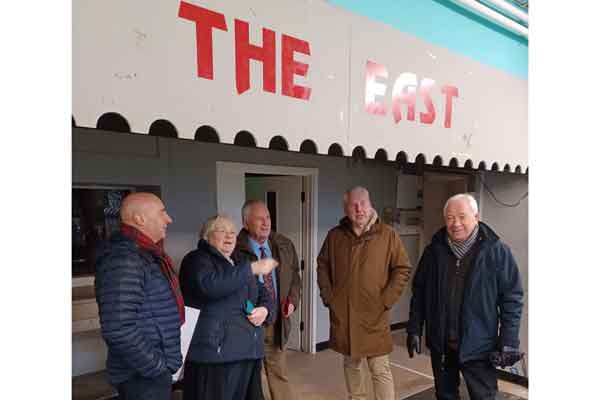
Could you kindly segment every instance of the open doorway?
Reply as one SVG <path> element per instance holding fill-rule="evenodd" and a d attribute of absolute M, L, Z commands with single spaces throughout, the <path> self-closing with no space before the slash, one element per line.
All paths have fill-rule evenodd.
<path fill-rule="evenodd" d="M 241 214 L 241 207 L 244 201 L 252 199 L 265 201 L 270 212 L 272 221 L 272 230 L 285 235 L 294 243 L 299 259 L 302 282 L 302 296 L 298 311 L 291 316 L 293 329 L 288 340 L 288 349 L 312 353 L 316 352 L 316 325 L 315 321 L 317 294 L 316 273 L 314 273 L 316 267 L 317 213 L 317 186 L 318 170 L 310 168 L 302 168 L 268 165 L 247 164 L 224 162 L 217 162 L 217 205 L 218 211 L 231 217 L 238 227 L 242 227 Z"/>
<path fill-rule="evenodd" d="M 425 246 L 430 243 L 433 236 L 441 227 L 445 226 L 445 221 L 443 215 L 443 208 L 448 198 L 456 194 L 463 193 L 472 192 L 473 184 L 474 179 L 472 175 L 462 174 L 447 174 L 430 172 L 432 173 L 425 173 L 422 179 L 423 219 L 422 221 L 423 225 L 420 241 L 420 250 L 419 254 L 422 254 Z"/>
<path fill-rule="evenodd" d="M 258 174 L 245 174 L 245 200 L 263 200 L 267 206 L 271 219 L 271 227 L 272 231 L 282 234 L 292 241 L 300 257 L 304 239 L 303 230 L 304 214 L 302 180 L 301 176 Z M 302 351 L 301 336 L 303 329 L 301 318 L 303 301 L 301 301 L 297 311 L 291 315 L 292 328 L 288 341 L 288 350 Z M 301 277 L 304 271 L 300 271 Z"/>
<path fill-rule="evenodd" d="M 397 177 L 396 207 L 385 210 L 383 216 L 399 233 L 413 267 L 413 272 L 403 294 L 391 310 L 391 322 L 393 326 L 405 326 L 409 320 L 410 301 L 412 294 L 412 280 L 417 266 L 425 247 L 430 243 L 433 236 L 440 228 L 444 227 L 443 208 L 447 199 L 453 195 L 459 193 L 469 192 L 478 198 L 474 192 L 475 182 L 475 175 L 471 173 L 460 173 L 428 171 L 418 175 L 413 173 L 399 173 Z"/>

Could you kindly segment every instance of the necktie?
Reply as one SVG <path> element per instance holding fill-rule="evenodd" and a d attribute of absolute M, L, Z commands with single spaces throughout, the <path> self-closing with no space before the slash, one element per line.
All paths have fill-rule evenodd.
<path fill-rule="evenodd" d="M 274 305 L 274 317 L 273 322 L 274 324 L 278 314 L 278 304 L 274 287 L 273 283 L 272 272 L 263 276 L 264 286 L 271 297 Z M 260 250 L 260 258 L 266 258 L 267 256 L 265 248 L 261 246 L 259 250 Z"/>

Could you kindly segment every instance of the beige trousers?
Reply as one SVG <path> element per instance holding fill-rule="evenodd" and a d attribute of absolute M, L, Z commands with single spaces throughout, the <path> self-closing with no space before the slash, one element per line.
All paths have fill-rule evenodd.
<path fill-rule="evenodd" d="M 286 360 L 286 351 L 282 349 L 274 343 L 274 328 L 272 325 L 265 328 L 265 337 L 264 350 L 265 356 L 263 362 L 263 367 L 261 373 L 263 392 L 266 400 L 293 400 L 295 399 L 288 376 Z"/>
<path fill-rule="evenodd" d="M 348 356 L 344 356 L 343 365 L 344 363 L 344 373 L 349 400 L 367 400 L 366 374 L 362 366 L 365 359 L 368 366 L 372 380 L 375 398 L 377 400 L 395 400 L 393 379 L 388 355 L 382 355 L 384 356 L 370 357 L 359 359 L 352 359 Z"/>

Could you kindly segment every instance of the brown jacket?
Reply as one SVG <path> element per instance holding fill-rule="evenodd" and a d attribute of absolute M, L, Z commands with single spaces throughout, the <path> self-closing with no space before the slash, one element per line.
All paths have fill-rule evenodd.
<path fill-rule="evenodd" d="M 358 238 L 352 229 L 351 221 L 346 217 L 340 221 L 339 225 L 329 231 L 317 259 L 317 277 L 321 298 L 330 311 L 330 347 L 337 352 L 356 358 L 370 357 L 388 354 L 392 351 L 392 342 L 390 330 L 389 310 L 399 298 L 410 276 L 411 266 L 399 234 L 390 226 L 377 220 Z"/>
<path fill-rule="evenodd" d="M 294 246 L 291 240 L 282 235 L 272 231 L 268 239 L 273 258 L 280 262 L 276 269 L 277 287 L 277 291 L 279 299 L 279 314 L 275 323 L 275 341 L 283 350 L 287 343 L 291 327 L 291 323 L 290 318 L 283 318 L 281 313 L 283 305 L 288 297 L 296 310 L 293 312 L 298 312 L 298 308 L 301 298 L 302 285 L 299 270 L 300 272 L 298 257 Z M 256 261 L 258 258 L 250 246 L 249 241 L 249 234 L 246 229 L 242 229 L 237 238 L 236 247 L 231 257 L 237 261 L 243 260 Z"/>

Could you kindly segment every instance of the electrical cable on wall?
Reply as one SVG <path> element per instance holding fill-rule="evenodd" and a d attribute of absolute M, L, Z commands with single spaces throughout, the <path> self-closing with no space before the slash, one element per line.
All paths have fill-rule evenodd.
<path fill-rule="evenodd" d="M 512 204 L 505 203 L 499 200 L 489 187 L 487 185 L 483 176 L 484 175 L 480 175 L 479 177 L 484 188 L 494 201 L 503 206 L 513 208 L 519 206 L 522 200 L 526 199 L 528 196 L 528 191 L 523 194 L 516 203 Z"/>

